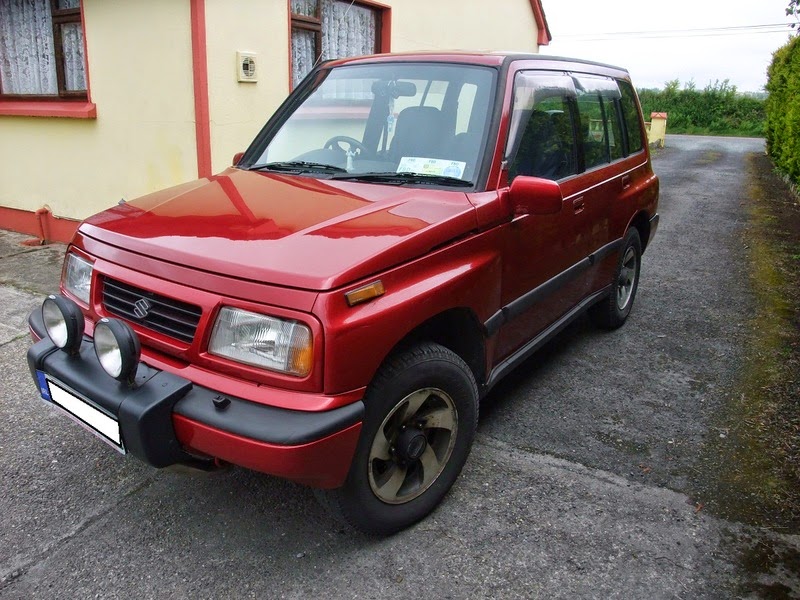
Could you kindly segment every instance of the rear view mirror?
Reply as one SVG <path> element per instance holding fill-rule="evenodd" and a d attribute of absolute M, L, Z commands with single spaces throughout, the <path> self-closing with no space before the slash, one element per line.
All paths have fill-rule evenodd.
<path fill-rule="evenodd" d="M 232 166 L 236 166 L 242 158 L 244 154 L 244 152 L 238 152 L 233 156 L 232 165 Z"/>
<path fill-rule="evenodd" d="M 510 198 L 516 212 L 535 215 L 544 215 L 557 214 L 561 210 L 563 197 L 560 187 L 557 182 L 550 180 L 533 177 L 517 176 L 512 182 L 509 190 Z"/>
<path fill-rule="evenodd" d="M 392 98 L 396 99 L 400 97 L 412 97 L 416 95 L 417 89 L 415 83 L 408 81 L 399 81 L 393 80 L 391 81 L 375 81 L 372 85 L 372 91 L 375 96 L 382 97 Z"/>

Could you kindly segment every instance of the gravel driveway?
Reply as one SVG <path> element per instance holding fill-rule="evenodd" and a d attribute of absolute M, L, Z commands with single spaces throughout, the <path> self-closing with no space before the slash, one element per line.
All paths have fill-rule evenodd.
<path fill-rule="evenodd" d="M 741 443 L 731 432 L 732 406 L 742 392 L 756 301 L 748 271 L 747 210 L 752 192 L 748 169 L 753 155 L 764 152 L 762 140 L 670 136 L 653 163 L 662 185 L 661 226 L 643 261 L 641 286 L 631 319 L 619 332 L 597 332 L 582 318 L 497 387 L 484 403 L 477 441 L 461 479 L 435 514 L 418 525 L 387 539 L 368 538 L 331 522 L 304 487 L 239 469 L 206 474 L 153 470 L 114 452 L 39 401 L 23 357 L 29 345 L 23 317 L 56 287 L 63 246 L 32 248 L 18 245 L 26 237 L 0 231 L 0 515 L 0 598 L 548 598 L 800 598 L 800 538 L 794 517 L 769 500 L 780 491 L 780 482 L 761 485 L 758 456 L 746 464 L 733 461 L 731 449 Z"/>

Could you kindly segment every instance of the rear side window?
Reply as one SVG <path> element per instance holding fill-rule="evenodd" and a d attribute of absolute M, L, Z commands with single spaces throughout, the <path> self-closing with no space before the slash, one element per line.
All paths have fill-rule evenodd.
<path fill-rule="evenodd" d="M 621 97 L 620 103 L 626 132 L 629 154 L 637 152 L 643 149 L 643 145 L 639 112 L 637 105 L 635 92 L 631 84 L 625 81 L 618 81 Z"/>
<path fill-rule="evenodd" d="M 615 81 L 607 78 L 586 76 L 574 76 L 577 95 L 577 103 L 580 122 L 580 137 L 582 142 L 585 168 L 590 169 L 623 157 L 625 152 L 619 103 L 621 96 L 620 91 Z"/>

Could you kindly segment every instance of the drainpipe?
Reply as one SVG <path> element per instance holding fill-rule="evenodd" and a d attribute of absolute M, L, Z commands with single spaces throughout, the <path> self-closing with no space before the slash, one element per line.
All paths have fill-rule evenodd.
<path fill-rule="evenodd" d="M 50 237 L 47 225 L 51 212 L 46 206 L 35 211 L 36 219 L 39 231 L 39 242 L 41 246 L 47 244 Z"/>

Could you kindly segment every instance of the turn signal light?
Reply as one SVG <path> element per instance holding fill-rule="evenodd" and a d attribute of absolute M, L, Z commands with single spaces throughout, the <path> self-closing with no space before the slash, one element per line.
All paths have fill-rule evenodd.
<path fill-rule="evenodd" d="M 345 296 L 349 306 L 354 306 L 385 294 L 385 289 L 383 283 L 379 280 L 346 293 Z"/>

